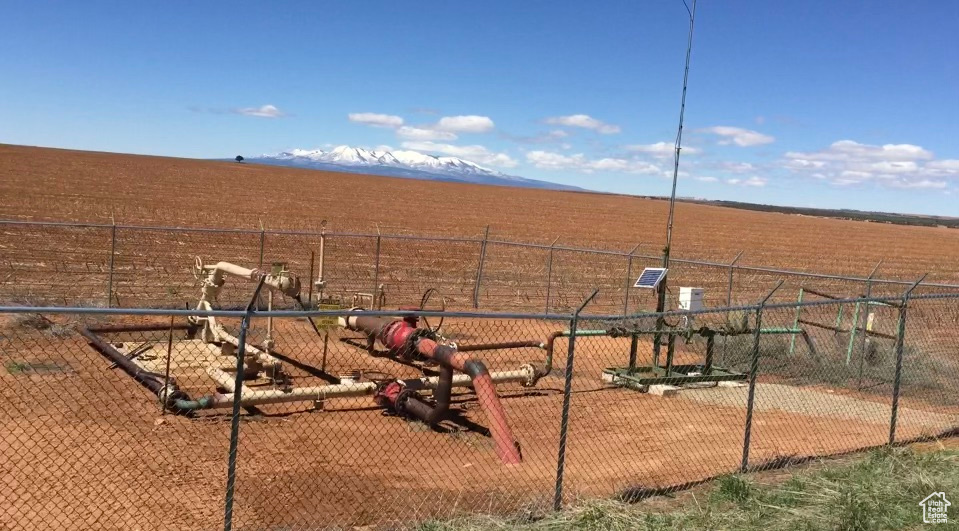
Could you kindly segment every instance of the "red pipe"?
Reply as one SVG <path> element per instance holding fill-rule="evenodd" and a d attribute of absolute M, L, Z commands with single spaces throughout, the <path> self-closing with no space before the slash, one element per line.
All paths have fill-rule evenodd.
<path fill-rule="evenodd" d="M 487 369 L 482 362 L 472 359 L 469 354 L 457 352 L 453 347 L 438 344 L 430 338 L 414 336 L 417 331 L 415 318 L 395 320 L 360 315 L 347 317 L 349 327 L 361 330 L 375 337 L 394 354 L 409 357 L 413 350 L 420 355 L 469 375 L 480 405 L 486 413 L 490 425 L 489 429 L 499 458 L 506 464 L 519 464 L 522 459 L 494 385 Z"/>

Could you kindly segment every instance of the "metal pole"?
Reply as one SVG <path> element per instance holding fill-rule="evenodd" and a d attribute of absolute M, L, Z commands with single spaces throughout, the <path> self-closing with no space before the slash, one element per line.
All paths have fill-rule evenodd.
<path fill-rule="evenodd" d="M 896 362 L 891 412 L 889 438 L 889 445 L 894 444 L 897 424 L 898 406 L 901 388 L 901 380 L 903 365 L 904 339 L 906 328 L 907 309 L 910 296 L 912 292 L 924 279 L 928 273 L 925 274 L 905 291 L 903 295 L 902 302 L 899 308 L 899 319 L 897 332 L 896 353 Z"/>
<path fill-rule="evenodd" d="M 633 281 L 632 276 L 633 255 L 639 248 L 642 244 L 637 244 L 629 253 L 627 261 L 627 270 L 625 286 L 625 291 L 623 311 L 623 316 L 628 315 L 629 299 L 630 294 L 629 290 Z"/>
<path fill-rule="evenodd" d="M 319 258 L 317 278 L 315 282 L 317 289 L 317 297 L 318 303 L 322 303 L 324 299 L 325 283 L 325 248 L 326 240 L 325 225 L 321 230 L 320 239 Z"/>
<path fill-rule="evenodd" d="M 674 169 L 667 221 L 666 242 L 663 252 L 663 268 L 668 269 L 671 250 L 671 241 L 674 216 L 675 198 L 678 179 L 678 172 L 681 150 L 683 126 L 688 79 L 696 6 L 696 0 L 693 0 L 693 6 L 691 10 L 686 5 L 689 16 L 689 27 L 681 103 L 678 129 L 674 149 Z M 657 332 L 654 336 L 654 356 L 658 357 L 660 351 L 661 331 L 665 323 L 662 313 L 665 309 L 665 301 L 668 278 L 668 274 L 660 282 L 657 300 L 656 312 L 660 314 L 657 320 L 656 328 Z"/>
<path fill-rule="evenodd" d="M 373 288 L 371 291 L 374 299 L 371 308 L 375 309 L 378 291 L 381 253 L 381 236 L 379 233 L 379 228 L 377 227 L 378 232 L 375 243 L 375 259 L 373 283 Z"/>
<path fill-rule="evenodd" d="M 315 309 L 314 303 L 313 294 L 314 285 L 313 280 L 315 260 L 315 252 L 311 248 L 310 259 L 309 276 L 308 299 L 309 309 Z"/>
<path fill-rule="evenodd" d="M 162 414 L 165 415 L 167 411 L 167 404 L 169 401 L 166 395 L 169 391 L 170 369 L 172 353 L 172 347 L 174 327 L 174 316 L 170 315 L 170 325 L 168 339 L 166 364 L 165 365 L 165 370 L 164 391 L 165 395 L 162 404 Z"/>
<path fill-rule="evenodd" d="M 858 331 L 860 316 L 861 304 L 856 301 L 854 308 L 852 323 L 850 333 L 850 337 L 846 351 L 846 363 L 847 367 L 850 365 L 856 337 Z M 839 329 L 837 325 L 837 330 Z"/>
<path fill-rule="evenodd" d="M 797 299 L 797 303 L 794 322 L 793 329 L 798 329 L 800 323 L 802 308 L 802 304 L 804 296 L 804 288 L 800 286 L 799 294 Z M 796 334 L 792 334 L 790 342 L 789 355 L 791 356 L 794 354 L 796 342 Z"/>
<path fill-rule="evenodd" d="M 734 273 L 735 266 L 743 254 L 744 250 L 741 250 L 731 262 L 729 265 L 728 278 L 728 283 L 726 304 L 727 308 L 732 306 L 731 298 L 733 289 Z M 722 336 L 723 348 L 722 357 L 722 361 L 724 364 L 727 350 L 727 336 Z M 729 312 L 727 311 L 725 316 L 727 323 L 729 320 Z"/>
<path fill-rule="evenodd" d="M 261 227 L 259 249 L 259 269 L 262 270 L 264 261 L 265 239 L 265 229 L 261 221 Z"/>
<path fill-rule="evenodd" d="M 595 298 L 599 291 L 595 289 L 589 297 L 577 308 L 570 321 L 570 328 L 567 358 L 565 372 L 563 405 L 561 415 L 560 435 L 553 506 L 554 511 L 562 510 L 563 484 L 569 420 L 569 412 L 571 400 L 571 391 L 573 372 L 576 332 L 578 324 L 579 315 L 586 306 Z"/>
<path fill-rule="evenodd" d="M 111 249 L 109 262 L 109 266 L 106 308 L 112 308 L 113 291 L 114 271 L 115 264 L 116 232 L 117 228 L 114 220 L 111 227 Z"/>
<path fill-rule="evenodd" d="M 488 242 L 490 228 L 487 224 L 485 231 L 483 240 L 481 243 L 480 253 L 474 289 L 473 300 L 473 308 L 478 310 L 479 304 L 480 290 L 485 259 Z"/>
<path fill-rule="evenodd" d="M 242 393 L 245 356 L 246 338 L 254 308 L 267 276 L 261 275 L 258 284 L 246 309 L 246 313 L 242 319 L 236 354 L 236 370 L 234 384 L 234 397 L 232 411 L 230 442 L 228 461 L 228 469 L 224 515 L 224 531 L 231 531 L 234 499 L 239 428 L 240 424 L 240 405 Z"/>
<path fill-rule="evenodd" d="M 735 266 L 745 251 L 740 251 L 729 265 L 728 278 L 728 284 L 726 304 L 728 308 L 732 306 L 731 297 L 733 288 L 734 272 Z"/>
<path fill-rule="evenodd" d="M 880 260 L 873 269 L 865 281 L 866 287 L 865 296 L 866 300 L 863 312 L 863 333 L 861 337 L 861 349 L 858 376 L 858 382 L 857 389 L 861 389 L 864 366 L 864 362 L 868 341 L 868 323 L 872 285 L 872 281 L 884 260 Z"/>
<path fill-rule="evenodd" d="M 560 238 L 558 236 L 550 245 L 548 252 L 547 267 L 547 275 L 546 296 L 545 309 L 544 313 L 548 315 L 550 311 L 552 270 L 554 251 L 554 247 Z"/>
<path fill-rule="evenodd" d="M 636 366 L 638 346 L 638 341 L 639 335 L 634 333 L 635 334 L 631 334 L 631 338 L 629 358 L 628 368 L 630 375 L 635 370 Z"/>
<path fill-rule="evenodd" d="M 756 308 L 756 318 L 753 349 L 750 366 L 749 385 L 744 435 L 742 459 L 740 468 L 741 472 L 746 472 L 748 467 L 749 453 L 751 437 L 752 421 L 754 409 L 756 381 L 759 367 L 760 349 L 760 345 L 763 311 L 765 305 L 772 296 L 783 284 L 785 280 L 780 280 L 778 284 L 760 302 Z"/>

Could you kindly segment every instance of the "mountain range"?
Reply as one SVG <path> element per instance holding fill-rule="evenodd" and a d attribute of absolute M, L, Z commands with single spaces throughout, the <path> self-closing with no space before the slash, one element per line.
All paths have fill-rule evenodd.
<path fill-rule="evenodd" d="M 247 162 L 335 171 L 370 174 L 440 181 L 559 190 L 584 190 L 577 187 L 509 175 L 457 157 L 439 157 L 410 150 L 376 151 L 342 145 L 329 151 L 296 149 L 273 154 L 266 154 L 245 159 Z"/>

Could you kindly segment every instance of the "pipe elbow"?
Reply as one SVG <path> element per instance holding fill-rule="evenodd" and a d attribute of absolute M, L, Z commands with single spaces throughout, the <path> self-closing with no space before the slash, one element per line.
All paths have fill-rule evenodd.
<path fill-rule="evenodd" d="M 194 400 L 183 398 L 177 399 L 173 401 L 173 407 L 177 412 L 187 413 L 198 410 L 213 408 L 214 399 L 208 395 Z"/>
<path fill-rule="evenodd" d="M 474 359 L 470 359 L 463 363 L 463 372 L 469 375 L 473 379 L 483 375 L 489 375 L 489 371 L 483 362 Z"/>

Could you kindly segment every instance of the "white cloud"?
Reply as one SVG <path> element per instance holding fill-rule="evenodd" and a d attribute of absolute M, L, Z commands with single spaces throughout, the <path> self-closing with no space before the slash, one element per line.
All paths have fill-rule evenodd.
<path fill-rule="evenodd" d="M 547 136 L 553 138 L 565 138 L 569 136 L 569 133 L 563 130 L 557 129 L 558 130 L 553 130 L 548 132 Z"/>
<path fill-rule="evenodd" d="M 767 179 L 759 177 L 753 176 L 746 179 L 734 178 L 725 180 L 727 184 L 738 186 L 759 187 L 763 187 L 768 183 Z"/>
<path fill-rule="evenodd" d="M 494 122 L 489 117 L 473 115 L 466 115 L 462 116 L 456 116 L 442 117 L 432 128 L 437 130 L 455 133 L 484 133 L 493 130 L 495 126 Z"/>
<path fill-rule="evenodd" d="M 629 151 L 647 153 L 658 158 L 662 158 L 673 157 L 675 152 L 675 148 L 674 144 L 661 141 L 653 144 L 644 144 L 628 145 L 624 147 Z M 693 155 L 701 153 L 701 149 L 694 147 L 682 147 L 682 154 L 689 155 Z"/>
<path fill-rule="evenodd" d="M 753 164 L 746 162 L 724 161 L 719 164 L 721 169 L 728 172 L 740 174 L 753 172 L 757 169 Z"/>
<path fill-rule="evenodd" d="M 908 181 L 902 180 L 890 181 L 888 185 L 894 188 L 917 189 L 945 189 L 948 184 L 944 181 L 936 181 L 927 179 L 923 179 L 918 181 Z"/>
<path fill-rule="evenodd" d="M 714 134 L 720 136 L 719 145 L 725 145 L 734 144 L 741 147 L 747 147 L 772 143 L 776 138 L 751 130 L 742 128 L 726 126 L 714 126 L 697 130 L 696 132 Z"/>
<path fill-rule="evenodd" d="M 719 179 L 715 177 L 709 176 L 701 176 L 699 177 L 694 177 L 695 180 L 702 182 L 711 183 L 718 182 Z"/>
<path fill-rule="evenodd" d="M 926 170 L 939 171 L 946 173 L 959 174 L 959 159 L 945 159 L 939 160 L 931 161 L 925 165 Z"/>
<path fill-rule="evenodd" d="M 286 113 L 282 112 L 276 106 L 269 104 L 258 107 L 251 107 L 235 109 L 234 112 L 241 115 L 268 118 L 276 118 L 286 116 Z"/>
<path fill-rule="evenodd" d="M 403 118 L 393 115 L 365 112 L 363 113 L 351 113 L 347 115 L 351 122 L 359 123 L 375 127 L 390 128 L 396 128 L 402 126 L 404 122 Z"/>
<path fill-rule="evenodd" d="M 613 158 L 589 159 L 582 153 L 571 155 L 537 150 L 526 153 L 526 158 L 528 162 L 541 169 L 556 170 L 571 170 L 586 173 L 593 173 L 597 171 L 606 172 L 617 172 L 654 175 L 662 172 L 661 168 L 654 164 L 645 161 L 633 159 Z"/>
<path fill-rule="evenodd" d="M 584 114 L 578 114 L 565 116 L 550 117 L 545 120 L 545 123 L 553 125 L 559 125 L 571 127 L 578 127 L 593 130 L 602 134 L 615 134 L 621 131 L 620 127 L 613 124 L 609 124 Z"/>
<path fill-rule="evenodd" d="M 436 143 L 431 141 L 407 141 L 402 143 L 402 147 L 406 149 L 439 153 L 458 157 L 482 164 L 487 164 L 507 168 L 515 167 L 518 163 L 508 155 L 504 153 L 500 153 L 492 152 L 482 145 L 456 145 Z"/>
<path fill-rule="evenodd" d="M 887 161 L 903 161 L 926 160 L 933 158 L 933 154 L 919 146 L 908 144 L 888 144 L 880 146 L 863 144 L 850 140 L 840 140 L 830 145 L 827 149 L 815 152 L 804 153 L 800 152 L 786 152 L 786 159 L 800 159 L 810 161 L 837 161 L 860 160 Z"/>
<path fill-rule="evenodd" d="M 398 137 L 402 139 L 413 140 L 455 140 L 458 138 L 456 134 L 446 131 L 441 131 L 433 129 L 408 126 L 403 126 L 398 128 L 396 132 Z"/>
<path fill-rule="evenodd" d="M 949 159 L 935 160 L 932 152 L 917 145 L 901 144 L 870 145 L 848 140 L 840 140 L 819 151 L 807 152 L 786 152 L 781 163 L 783 167 L 795 173 L 808 175 L 814 178 L 824 180 L 838 186 L 858 185 L 871 182 L 879 186 L 904 189 L 943 189 L 948 185 L 942 178 L 959 177 L 959 160 Z"/>

